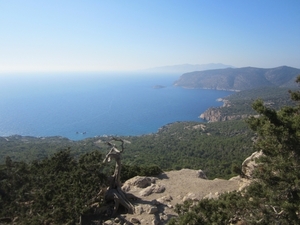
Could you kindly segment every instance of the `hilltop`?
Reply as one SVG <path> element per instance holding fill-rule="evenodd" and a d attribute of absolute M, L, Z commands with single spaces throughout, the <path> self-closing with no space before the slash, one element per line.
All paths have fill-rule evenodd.
<path fill-rule="evenodd" d="M 136 210 L 135 214 L 120 214 L 117 219 L 109 219 L 104 224 L 120 224 L 119 221 L 124 222 L 123 224 L 136 222 L 136 224 L 168 224 L 171 218 L 179 217 L 175 211 L 178 204 L 182 204 L 186 201 L 191 201 L 195 203 L 203 199 L 217 199 L 221 194 L 229 192 L 240 191 L 249 184 L 250 184 L 251 180 L 244 179 L 239 176 L 233 177 L 229 180 L 221 179 L 216 179 L 210 180 L 199 176 L 199 170 L 183 169 L 182 170 L 170 171 L 162 173 L 154 177 L 149 177 L 137 176 L 130 179 L 124 183 L 122 188 L 128 190 L 128 193 L 133 194 L 139 198 L 133 202 Z M 88 222 L 84 224 L 89 224 Z"/>
<path fill-rule="evenodd" d="M 197 88 L 240 91 L 241 90 L 247 90 L 260 87 L 297 87 L 295 82 L 296 78 L 300 73 L 300 69 L 290 67 L 286 66 L 279 67 L 267 69 L 251 67 L 237 68 L 230 68 L 209 70 L 186 73 L 180 76 L 179 80 L 175 81 L 174 84 L 175 86 L 179 86 L 187 88 Z"/>

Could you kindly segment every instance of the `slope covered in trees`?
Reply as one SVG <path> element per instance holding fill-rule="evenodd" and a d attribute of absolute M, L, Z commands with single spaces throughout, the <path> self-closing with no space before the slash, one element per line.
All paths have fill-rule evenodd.
<path fill-rule="evenodd" d="M 265 156 L 260 159 L 260 163 L 255 172 L 255 180 L 246 190 L 222 195 L 218 200 L 211 200 L 205 199 L 194 205 L 190 202 L 177 206 L 176 210 L 180 215 L 178 219 L 174 219 L 170 224 L 226 224 L 239 222 L 241 224 L 300 224 L 300 218 L 300 152 L 299 148 L 300 144 L 300 91 L 291 92 L 291 98 L 298 103 L 295 107 L 287 106 L 283 107 L 278 111 L 264 106 L 263 102 L 258 100 L 253 104 L 253 108 L 261 117 L 252 117 L 247 121 L 252 130 L 256 132 L 258 136 L 255 146 L 256 150 L 262 150 Z M 300 77 L 298 77 L 296 82 L 300 83 Z"/>
<path fill-rule="evenodd" d="M 209 178 L 221 177 L 226 178 L 236 175 L 232 170 L 232 165 L 240 165 L 244 159 L 252 153 L 251 142 L 252 133 L 244 121 L 228 121 L 216 124 L 211 123 L 181 122 L 169 124 L 161 128 L 157 133 L 139 136 L 133 136 L 119 137 L 132 143 L 126 145 L 126 150 L 123 155 L 123 163 L 132 166 L 157 166 L 164 170 L 187 168 L 204 170 Z M 108 146 L 105 143 L 110 137 L 103 137 L 91 138 L 80 141 L 73 141 L 63 138 L 39 138 L 15 136 L 0 138 L 1 147 L 0 152 L 1 159 L 4 160 L 7 155 L 14 161 L 19 161 L 30 162 L 33 160 L 40 160 L 52 155 L 58 151 L 70 147 L 71 151 L 71 155 L 77 158 L 82 154 L 96 150 L 105 155 Z M 5 162 L 3 160 L 0 164 Z"/>
<path fill-rule="evenodd" d="M 78 220 L 80 215 L 90 208 L 88 207 L 93 198 L 96 198 L 101 186 L 105 184 L 106 177 L 103 172 L 102 157 L 100 153 L 96 151 L 83 155 L 77 160 L 70 156 L 70 150 L 65 150 L 54 154 L 51 158 L 47 158 L 40 161 L 34 161 L 29 164 L 22 162 L 14 162 L 7 156 L 6 163 L 0 167 L 0 189 L 1 193 L 0 202 L 0 223 L 6 221 L 10 223 L 13 221 L 18 224 L 54 224 L 73 223 Z"/>
<path fill-rule="evenodd" d="M 35 160 L 30 163 L 12 161 L 10 157 L 6 157 L 6 162 L 0 166 L 0 224 L 34 224 L 38 225 L 43 224 L 77 224 L 81 215 L 86 214 L 94 214 L 96 209 L 106 208 L 106 204 L 103 191 L 108 185 L 108 176 L 112 174 L 113 167 L 102 164 L 104 157 L 99 151 L 94 151 L 80 155 L 79 158 L 72 157 L 69 149 L 65 149 L 56 153 L 51 157 L 40 160 Z M 159 175 L 162 171 L 157 167 L 124 166 L 121 173 L 121 177 L 123 181 L 137 175 L 152 176 Z"/>
<path fill-rule="evenodd" d="M 295 87 L 295 82 L 296 76 L 300 74 L 300 69 L 284 66 L 268 69 L 250 67 L 238 68 L 231 68 L 211 70 L 201 71 L 197 71 L 183 74 L 173 85 L 189 88 L 202 88 L 209 89 L 232 90 L 246 90 L 261 87 L 273 86 L 282 87 Z"/>
<path fill-rule="evenodd" d="M 236 175 L 232 169 L 233 165 L 240 165 L 247 156 L 252 153 L 251 142 L 251 138 L 253 134 L 248 128 L 244 121 L 229 121 L 216 124 L 211 123 L 207 124 L 191 122 L 183 122 L 170 124 L 163 127 L 158 133 L 150 135 L 146 135 L 139 137 L 130 137 L 127 139 L 131 141 L 130 149 L 124 155 L 124 163 L 140 165 L 147 165 L 156 164 L 164 170 L 179 169 L 183 168 L 198 169 L 204 170 L 207 176 L 211 179 L 218 177 L 227 178 Z"/>
<path fill-rule="evenodd" d="M 252 104 L 255 99 L 260 99 L 264 101 L 264 104 L 277 110 L 284 106 L 290 105 L 291 106 L 296 104 L 290 98 L 289 93 L 288 93 L 290 89 L 286 88 L 274 87 L 264 87 L 262 88 L 258 88 L 237 92 L 223 99 L 224 103 L 222 107 L 211 107 L 201 114 L 201 118 L 211 122 L 231 120 L 244 119 L 251 115 L 257 115 L 254 109 L 253 111 Z"/>

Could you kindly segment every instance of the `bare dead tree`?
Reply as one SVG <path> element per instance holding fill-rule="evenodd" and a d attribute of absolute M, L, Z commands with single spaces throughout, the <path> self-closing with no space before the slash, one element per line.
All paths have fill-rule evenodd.
<path fill-rule="evenodd" d="M 110 178 L 110 184 L 106 192 L 105 196 L 105 200 L 107 201 L 111 201 L 113 200 L 115 204 L 114 206 L 113 215 L 115 215 L 118 209 L 120 204 L 126 208 L 129 214 L 130 213 L 134 213 L 134 207 L 130 201 L 129 199 L 129 195 L 122 191 L 121 187 L 122 185 L 120 180 L 121 166 L 121 154 L 124 150 L 124 140 L 116 138 L 112 138 L 112 140 L 121 142 L 121 150 L 117 149 L 116 145 L 111 142 L 107 142 L 107 143 L 111 148 L 109 152 L 107 153 L 105 158 L 102 163 L 106 163 L 109 162 L 113 159 L 116 161 L 114 173 Z"/>

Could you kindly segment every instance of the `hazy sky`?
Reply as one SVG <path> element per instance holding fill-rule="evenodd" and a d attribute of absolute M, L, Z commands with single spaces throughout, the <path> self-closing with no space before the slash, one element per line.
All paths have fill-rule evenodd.
<path fill-rule="evenodd" d="M 99 0 L 78 1 L 74 0 L 40 0 L 0 0 L 0 72 L 31 71 L 71 71 L 136 70 L 162 66 L 188 63 L 193 64 L 222 63 L 239 67 L 250 66 L 268 68 L 284 65 L 300 68 L 300 0 L 183 0 L 179 1 L 173 0 L 123 0 L 119 1 Z"/>

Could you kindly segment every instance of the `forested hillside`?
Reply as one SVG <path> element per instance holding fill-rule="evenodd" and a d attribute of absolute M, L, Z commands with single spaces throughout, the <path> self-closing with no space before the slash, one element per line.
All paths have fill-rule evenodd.
<path fill-rule="evenodd" d="M 211 70 L 201 71 L 197 71 L 183 74 L 174 84 L 175 86 L 179 86 L 187 88 L 203 88 L 208 89 L 231 90 L 247 90 L 260 87 L 276 86 L 279 87 L 295 87 L 295 81 L 296 77 L 300 74 L 300 69 L 284 66 L 268 69 L 250 67 L 240 68 L 231 68 Z"/>
<path fill-rule="evenodd" d="M 244 121 L 229 121 L 216 124 L 208 124 L 189 122 L 176 123 L 164 126 L 157 134 L 147 135 L 139 137 L 130 137 L 126 140 L 130 140 L 132 144 L 128 147 L 128 151 L 124 153 L 124 162 L 129 164 L 146 165 L 156 164 L 164 170 L 179 169 L 183 168 L 200 169 L 204 170 L 208 177 L 212 179 L 217 177 L 228 178 L 236 174 L 232 170 L 233 165 L 241 165 L 242 161 L 253 152 L 251 138 L 253 134 L 249 129 Z"/>
<path fill-rule="evenodd" d="M 29 164 L 22 162 L 14 162 L 7 156 L 6 163 L 0 167 L 0 188 L 1 194 L 0 203 L 0 223 L 6 222 L 20 224 L 48 224 L 52 223 L 56 224 L 71 223 L 77 221 L 79 217 L 88 207 L 89 201 L 97 196 L 101 186 L 106 179 L 102 172 L 101 156 L 98 152 L 82 155 L 78 160 L 74 160 L 70 155 L 68 149 L 54 154 L 53 157 L 44 159 L 39 161 L 36 160 Z"/>
<path fill-rule="evenodd" d="M 123 155 L 123 163 L 129 165 L 147 166 L 154 165 L 166 170 L 179 169 L 183 168 L 200 169 L 204 170 L 209 178 L 222 177 L 227 178 L 235 174 L 232 170 L 232 165 L 240 165 L 245 158 L 252 153 L 252 143 L 251 138 L 253 134 L 244 121 L 229 121 L 216 124 L 212 124 L 192 122 L 180 122 L 167 125 L 161 128 L 157 133 L 139 136 L 132 136 L 120 137 L 131 143 L 126 145 L 126 150 Z M 30 162 L 34 160 L 41 160 L 51 155 L 60 150 L 67 148 L 71 149 L 71 155 L 77 157 L 85 153 L 97 150 L 104 154 L 107 150 L 107 146 L 105 143 L 110 137 L 89 138 L 81 141 L 71 141 L 65 138 L 56 137 L 42 138 L 15 136 L 0 138 L 1 149 L 0 154 L 3 164 L 6 157 L 8 156 L 14 161 L 21 161 Z"/>
<path fill-rule="evenodd" d="M 0 167 L 0 222 L 24 224 L 73 224 L 79 221 L 80 214 L 95 213 L 93 206 L 99 209 L 104 203 L 100 191 L 108 185 L 107 178 L 113 171 L 112 165 L 104 166 L 102 162 L 108 148 L 106 142 L 112 137 L 91 138 L 76 142 L 61 137 L 43 138 L 13 136 L 1 138 L 1 159 L 4 161 Z M 229 122 L 207 124 L 192 122 L 185 122 L 166 125 L 157 133 L 135 137 L 121 137 L 126 140 L 125 149 L 123 153 L 121 178 L 123 182 L 136 175 L 147 176 L 154 176 L 162 172 L 161 167 L 165 170 L 187 168 L 200 169 L 204 170 L 209 178 L 222 177 L 227 178 L 235 175 L 243 160 L 253 151 L 251 138 L 253 134 L 243 121 L 227 121 Z"/>
<path fill-rule="evenodd" d="M 103 193 L 101 190 L 105 190 L 108 185 L 107 177 L 112 174 L 112 168 L 102 162 L 104 158 L 102 154 L 98 151 L 93 151 L 81 155 L 77 158 L 71 156 L 70 149 L 64 149 L 49 157 L 39 160 L 34 160 L 30 163 L 12 161 L 10 157 L 6 157 L 5 164 L 0 165 L 0 224 L 28 224 L 32 225 L 49 224 L 78 224 L 80 216 L 83 214 L 95 213 L 95 208 L 100 208 L 105 205 Z M 162 171 L 157 167 L 141 167 L 137 166 L 133 167 L 128 166 L 124 166 L 121 176 L 126 180 L 137 175 L 151 176 L 158 175 Z"/>
<path fill-rule="evenodd" d="M 290 98 L 289 92 L 290 88 L 270 87 L 264 87 L 262 88 L 257 88 L 249 90 L 246 90 L 234 93 L 231 95 L 221 100 L 225 103 L 220 107 L 211 107 L 201 114 L 201 118 L 207 121 L 212 121 L 210 122 L 233 120 L 240 119 L 244 119 L 251 115 L 257 115 L 254 109 L 253 111 L 252 104 L 255 99 L 260 99 L 264 101 L 264 104 L 277 110 L 284 106 L 291 106 L 296 104 Z"/>
<path fill-rule="evenodd" d="M 251 185 L 241 192 L 235 192 L 224 194 L 216 200 L 210 199 L 205 199 L 196 204 L 190 201 L 182 205 L 177 205 L 176 210 L 180 216 L 169 223 L 173 225 L 178 224 L 183 225 L 188 224 L 192 225 L 201 224 L 284 224 L 299 224 L 300 222 L 300 162 L 300 153 L 299 149 L 300 143 L 300 91 L 291 92 L 291 98 L 298 103 L 296 106 L 286 106 L 277 111 L 264 105 L 261 100 L 256 101 L 252 106 L 260 117 L 252 117 L 248 119 L 248 123 L 253 130 L 258 134 L 258 138 L 255 144 L 255 150 L 265 153 L 260 159 Z M 296 82 L 300 83 L 300 77 L 298 77 Z"/>

